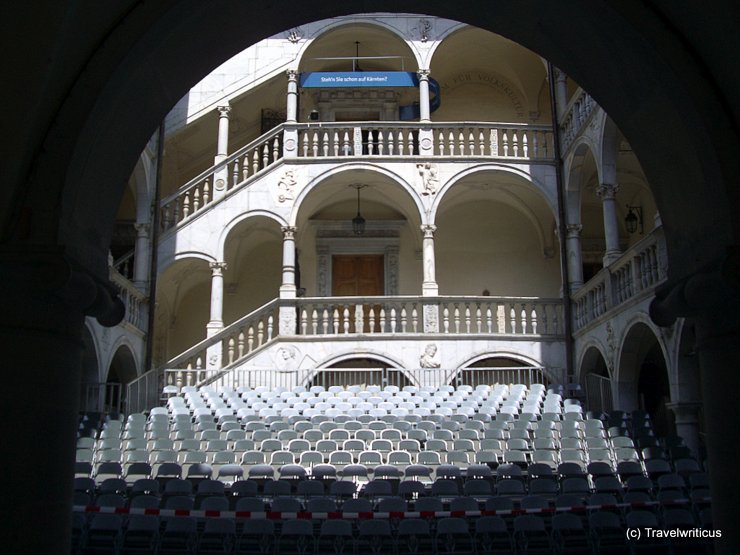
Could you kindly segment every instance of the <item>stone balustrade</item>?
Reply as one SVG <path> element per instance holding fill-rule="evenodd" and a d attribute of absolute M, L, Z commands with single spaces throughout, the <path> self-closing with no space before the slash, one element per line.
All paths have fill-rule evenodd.
<path fill-rule="evenodd" d="M 562 313 L 562 302 L 558 299 L 459 296 L 461 297 L 370 297 L 359 299 L 355 297 L 333 298 L 299 298 L 299 335 L 404 334 L 438 333 L 445 334 L 530 335 L 557 335 L 561 333 Z"/>
<path fill-rule="evenodd" d="M 145 308 L 147 300 L 147 296 L 140 290 L 128 279 L 122 275 L 113 267 L 109 268 L 109 276 L 112 283 L 116 288 L 121 299 L 125 307 L 125 322 L 132 325 L 139 330 L 145 331 L 147 327 L 147 316 Z"/>
<path fill-rule="evenodd" d="M 332 157 L 416 157 L 433 156 L 453 159 L 466 158 L 500 159 L 519 162 L 528 160 L 553 161 L 552 134 L 549 127 L 510 123 L 483 123 L 479 122 L 449 123 L 381 122 L 333 123 L 315 123 L 283 124 L 258 138 L 191 180 L 160 202 L 162 231 L 166 231 L 202 212 L 215 201 L 231 190 L 247 185 L 281 160 L 323 160 Z"/>
<path fill-rule="evenodd" d="M 582 89 L 579 89 L 568 104 L 564 114 L 560 116 L 560 136 L 562 153 L 565 154 L 584 126 L 589 120 L 594 111 L 598 106 L 591 96 Z"/>
<path fill-rule="evenodd" d="M 278 300 L 273 300 L 240 319 L 167 362 L 167 368 L 201 370 L 210 372 L 233 363 L 272 341 L 278 333 L 275 324 L 278 318 Z"/>
<path fill-rule="evenodd" d="M 634 245 L 610 265 L 602 270 L 573 295 L 574 317 L 574 331 L 577 331 L 608 312 L 641 295 L 652 293 L 657 285 L 663 282 L 667 276 L 667 258 L 664 252 L 665 243 L 662 228 L 658 228 Z"/>
<path fill-rule="evenodd" d="M 265 170 L 282 158 L 282 126 L 279 126 L 231 154 L 224 160 L 205 171 L 181 187 L 177 191 L 160 202 L 162 229 L 165 231 L 176 226 L 181 222 L 202 211 L 216 199 L 237 186 L 250 182 Z"/>
<path fill-rule="evenodd" d="M 551 160 L 553 155 L 552 134 L 547 126 L 534 126 L 525 124 L 472 122 L 456 123 L 404 123 L 400 122 L 296 124 L 285 127 L 297 130 L 296 150 L 292 154 L 301 158 L 354 157 L 397 157 L 423 155 L 475 158 L 481 157 L 510 159 Z"/>

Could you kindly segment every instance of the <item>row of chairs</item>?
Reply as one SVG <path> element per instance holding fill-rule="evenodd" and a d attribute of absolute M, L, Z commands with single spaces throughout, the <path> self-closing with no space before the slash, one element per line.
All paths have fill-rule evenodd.
<path fill-rule="evenodd" d="M 472 555 L 478 553 L 578 553 L 585 554 L 642 552 L 651 553 L 672 553 L 676 550 L 687 553 L 711 553 L 711 538 L 694 538 L 672 541 L 663 537 L 644 538 L 633 543 L 626 539 L 626 528 L 690 529 L 693 519 L 680 508 L 666 512 L 662 523 L 649 511 L 633 510 L 621 517 L 605 510 L 591 513 L 586 522 L 572 513 L 557 513 L 547 520 L 537 515 L 518 515 L 510 522 L 497 515 L 479 517 L 471 521 L 461 517 L 446 517 L 438 519 L 406 518 L 399 520 L 394 527 L 389 519 L 360 520 L 355 527 L 349 520 L 326 520 L 316 523 L 306 519 L 285 519 L 278 527 L 273 519 L 246 519 L 238 527 L 235 519 L 209 518 L 200 527 L 198 520 L 192 517 L 159 518 L 151 515 L 133 515 L 127 519 L 115 514 L 97 514 L 88 522 L 83 515 L 75 514 L 73 533 L 73 551 L 83 553 L 97 549 L 105 549 L 107 553 L 142 551 L 153 553 L 226 553 L 251 554 L 283 553 L 308 554 L 333 553 L 337 555 L 355 553 L 394 554 L 423 554 Z"/>

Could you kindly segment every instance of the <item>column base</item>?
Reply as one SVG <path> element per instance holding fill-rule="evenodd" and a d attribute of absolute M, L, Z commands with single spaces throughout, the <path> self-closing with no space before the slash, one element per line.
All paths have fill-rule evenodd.
<path fill-rule="evenodd" d="M 223 321 L 211 321 L 206 324 L 207 337 L 209 338 L 215 335 L 223 329 L 224 325 Z"/>
<path fill-rule="evenodd" d="M 282 285 L 279 290 L 279 299 L 295 299 L 297 296 L 297 289 L 295 285 Z"/>
<path fill-rule="evenodd" d="M 438 285 L 435 283 L 422 283 L 422 296 L 427 297 L 434 296 L 438 296 Z"/>
<path fill-rule="evenodd" d="M 621 251 L 607 251 L 604 256 L 602 260 L 603 260 L 603 267 L 607 267 L 620 258 L 622 254 Z"/>

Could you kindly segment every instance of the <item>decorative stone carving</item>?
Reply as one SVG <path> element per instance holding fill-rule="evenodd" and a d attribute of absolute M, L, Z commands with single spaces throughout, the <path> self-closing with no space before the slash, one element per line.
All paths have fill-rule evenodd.
<path fill-rule="evenodd" d="M 423 307 L 423 313 L 424 333 L 439 333 L 438 310 L 438 306 L 435 304 L 425 304 Z"/>
<path fill-rule="evenodd" d="M 208 362 L 208 368 L 213 369 L 220 368 L 221 366 L 219 360 L 220 362 L 220 355 L 217 353 L 213 353 L 209 355 Z"/>
<path fill-rule="evenodd" d="M 606 363 L 610 374 L 613 370 L 614 360 L 614 355 L 616 351 L 616 346 L 613 328 L 612 327 L 611 322 L 607 321 L 606 325 L 607 345 L 608 350 Z"/>
<path fill-rule="evenodd" d="M 437 191 L 439 184 L 439 180 L 437 174 L 437 165 L 429 162 L 417 164 L 417 170 L 421 178 L 421 185 L 420 190 L 423 195 L 434 195 Z"/>
<path fill-rule="evenodd" d="M 581 224 L 566 224 L 566 238 L 579 238 L 583 227 Z"/>
<path fill-rule="evenodd" d="M 297 348 L 292 345 L 284 345 L 279 348 L 275 354 L 273 361 L 276 368 L 283 371 L 288 370 L 294 370 L 298 368 L 299 358 L 299 353 Z"/>
<path fill-rule="evenodd" d="M 398 290 L 399 252 L 398 247 L 386 247 L 387 272 L 388 270 L 387 287 L 387 295 L 398 295 Z"/>
<path fill-rule="evenodd" d="M 421 368 L 439 368 L 441 364 L 438 354 L 438 349 L 435 343 L 431 343 L 426 345 L 425 349 L 419 360 L 419 364 Z"/>
<path fill-rule="evenodd" d="M 300 27 L 296 27 L 291 29 L 286 33 L 286 37 L 289 41 L 293 43 L 297 43 L 303 37 L 304 33 L 303 29 Z"/>
<path fill-rule="evenodd" d="M 323 248 L 317 248 L 317 283 L 319 296 L 329 296 L 328 283 L 329 249 L 325 247 Z"/>
<path fill-rule="evenodd" d="M 596 193 L 600 199 L 605 200 L 614 200 L 619 189 L 619 184 L 612 184 L 604 183 L 599 185 L 596 189 Z"/>
<path fill-rule="evenodd" d="M 432 23 L 429 19 L 423 18 L 418 21 L 418 23 L 414 29 L 413 29 L 418 35 L 421 42 L 427 42 L 431 35 L 433 27 Z"/>
<path fill-rule="evenodd" d="M 223 274 L 223 271 L 227 269 L 227 262 L 212 262 L 208 264 L 212 272 L 212 276 L 218 276 Z"/>
<path fill-rule="evenodd" d="M 283 176 L 279 179 L 277 184 L 278 196 L 278 201 L 281 203 L 294 199 L 295 188 L 297 184 L 293 170 L 286 170 Z"/>
<path fill-rule="evenodd" d="M 281 229 L 282 232 L 285 240 L 295 240 L 295 235 L 298 229 L 294 226 L 282 226 Z"/>

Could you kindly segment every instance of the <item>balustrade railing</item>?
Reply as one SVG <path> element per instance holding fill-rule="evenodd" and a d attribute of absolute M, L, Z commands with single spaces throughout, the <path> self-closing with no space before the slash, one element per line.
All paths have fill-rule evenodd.
<path fill-rule="evenodd" d="M 575 331 L 643 292 L 652 290 L 667 277 L 667 266 L 665 257 L 661 253 L 661 247 L 664 243 L 662 228 L 658 228 L 632 247 L 608 267 L 603 269 L 573 295 L 575 326 Z"/>
<path fill-rule="evenodd" d="M 578 135 L 583 127 L 587 122 L 598 105 L 588 93 L 581 89 L 574 96 L 569 103 L 564 114 L 560 118 L 560 127 L 561 149 L 564 154 Z"/>
<path fill-rule="evenodd" d="M 399 157 L 423 154 L 441 157 L 487 157 L 513 159 L 548 160 L 553 158 L 552 133 L 548 127 L 523 124 L 473 122 L 439 123 L 424 124 L 395 122 L 353 123 L 332 123 L 298 124 L 286 127 L 296 129 L 298 136 L 297 156 L 304 158 L 310 158 L 374 156 Z"/>
<path fill-rule="evenodd" d="M 400 333 L 405 334 L 427 333 L 434 329 L 443 334 L 480 334 L 557 335 L 561 333 L 563 317 L 562 312 L 562 302 L 558 299 L 459 296 L 461 297 L 362 297 L 304 298 L 297 299 L 298 311 L 298 326 L 300 335 L 328 335 Z M 425 305 L 427 309 L 428 321 L 424 321 Z M 432 305 L 431 317 L 428 309 Z"/>
<path fill-rule="evenodd" d="M 162 231 L 166 231 L 202 211 L 228 191 L 251 181 L 284 157 L 304 159 L 335 157 L 405 157 L 418 155 L 457 158 L 491 158 L 513 160 L 535 160 L 552 161 L 554 155 L 552 133 L 549 127 L 510 123 L 467 122 L 421 124 L 416 122 L 324 122 L 316 123 L 282 124 L 246 145 L 191 180 L 160 202 Z"/>
<path fill-rule="evenodd" d="M 133 278 L 134 268 L 134 250 L 131 250 L 113 262 L 112 267 L 122 276 L 130 280 L 134 279 Z"/>
<path fill-rule="evenodd" d="M 147 316 L 144 307 L 148 297 L 140 290 L 128 279 L 122 275 L 115 269 L 112 266 L 109 270 L 109 276 L 111 281 L 118 291 L 118 293 L 125 307 L 125 321 L 141 330 L 145 332 L 147 323 Z"/>
<path fill-rule="evenodd" d="M 439 310 L 440 332 L 447 334 L 510 334 L 533 335 L 557 335 L 562 333 L 562 301 L 557 299 L 496 297 L 440 297 L 439 302 Z"/>
<path fill-rule="evenodd" d="M 177 191 L 160 202 L 162 228 L 166 231 L 180 222 L 201 211 L 216 199 L 239 184 L 251 180 L 282 158 L 283 152 L 282 142 L 283 138 L 283 126 L 281 125 L 241 148 L 222 161 L 199 175 L 181 187 Z"/>
<path fill-rule="evenodd" d="M 201 371 L 205 380 L 207 372 L 211 372 L 233 363 L 265 345 L 273 340 L 277 334 L 275 324 L 278 320 L 279 300 L 273 300 L 231 324 L 217 333 L 201 342 L 167 362 L 167 368 L 191 369 Z M 223 360 L 212 360 L 211 356 L 223 356 Z M 216 346 L 216 350 L 211 349 Z"/>

